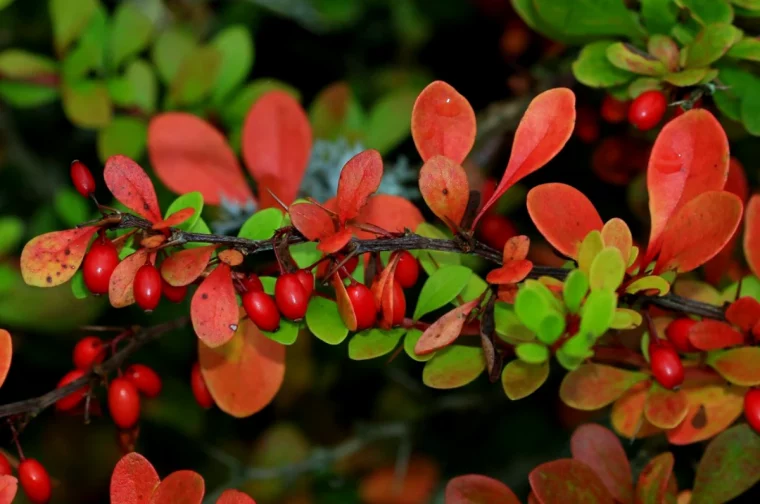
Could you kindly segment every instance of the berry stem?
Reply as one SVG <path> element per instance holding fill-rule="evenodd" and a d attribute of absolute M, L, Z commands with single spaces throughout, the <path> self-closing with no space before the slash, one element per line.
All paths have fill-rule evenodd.
<path fill-rule="evenodd" d="M 12 438 L 17 450 L 19 457 L 21 461 L 25 460 L 25 456 L 19 440 L 19 433 L 16 428 L 11 418 L 9 418 L 8 423 L 12 433 Z"/>

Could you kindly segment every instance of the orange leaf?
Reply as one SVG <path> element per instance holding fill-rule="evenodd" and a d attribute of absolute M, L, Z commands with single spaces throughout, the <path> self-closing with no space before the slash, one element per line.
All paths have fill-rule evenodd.
<path fill-rule="evenodd" d="M 669 442 L 676 445 L 691 444 L 711 438 L 724 430 L 736 421 L 743 411 L 743 397 L 747 389 L 743 387 L 726 385 L 722 378 L 718 378 L 714 382 L 689 384 L 688 381 L 682 390 L 687 394 L 689 405 L 689 410 L 683 422 L 677 427 L 666 432 Z"/>
<path fill-rule="evenodd" d="M 292 223 L 296 229 L 308 239 L 314 241 L 331 236 L 336 233 L 336 228 L 335 223 L 330 215 L 324 209 L 313 203 L 298 203 L 290 206 L 288 211 L 290 215 Z"/>
<path fill-rule="evenodd" d="M 415 346 L 414 351 L 417 355 L 425 355 L 447 346 L 454 342 L 459 336 L 468 316 L 479 303 L 479 298 L 475 300 L 465 303 L 443 315 L 426 329 L 420 337 Z"/>
<path fill-rule="evenodd" d="M 374 194 L 368 201 L 355 222 L 371 224 L 390 232 L 404 232 L 405 228 L 413 231 L 425 220 L 418 208 L 408 200 L 400 196 L 384 194 Z M 359 238 L 366 239 L 374 238 L 375 234 L 357 229 L 355 233 Z"/>
<path fill-rule="evenodd" d="M 622 219 L 614 218 L 606 222 L 601 230 L 603 242 L 605 246 L 612 246 L 619 249 L 623 258 L 624 264 L 628 264 L 633 244 L 632 235 L 628 225 Z"/>
<path fill-rule="evenodd" d="M 456 163 L 462 163 L 470 151 L 474 143 L 476 131 L 476 119 L 474 111 L 468 101 L 450 85 L 442 81 L 434 81 L 424 88 L 415 101 L 412 112 L 411 125 L 411 132 L 416 147 L 424 162 L 436 155 L 442 155 L 448 157 Z"/>
<path fill-rule="evenodd" d="M 473 224 L 473 228 L 485 213 L 510 187 L 523 178 L 541 168 L 559 153 L 571 136 L 575 122 L 575 95 L 569 88 L 554 88 L 541 93 L 532 100 L 521 120 L 515 133 L 511 155 L 504 174 L 490 199 L 483 205 Z"/>
<path fill-rule="evenodd" d="M 734 233 L 741 221 L 743 206 L 741 201 L 736 195 L 723 191 L 709 191 L 696 196 L 680 208 L 670 220 L 660 236 L 661 247 L 654 274 L 665 271 L 674 270 L 681 273 L 690 271 L 702 265 L 722 249 Z"/>
<path fill-rule="evenodd" d="M 23 279 L 29 285 L 39 287 L 53 287 L 66 282 L 76 273 L 82 262 L 92 236 L 97 232 L 98 228 L 93 226 L 79 228 L 42 234 L 34 238 L 27 243 L 22 251 L 20 258 L 20 266 Z"/>
<path fill-rule="evenodd" d="M 232 338 L 238 328 L 239 316 L 235 290 L 232 280 L 230 267 L 222 262 L 202 282 L 193 296 L 191 303 L 191 319 L 194 330 L 199 339 L 209 347 L 217 347 L 226 343 Z"/>
<path fill-rule="evenodd" d="M 352 238 L 352 231 L 345 228 L 331 235 L 321 239 L 317 248 L 319 250 L 326 254 L 331 254 L 339 251 L 345 247 Z"/>
<path fill-rule="evenodd" d="M 0 388 L 6 379 L 6 378 L 10 368 L 12 356 L 12 341 L 10 333 L 4 329 L 0 329 Z"/>
<path fill-rule="evenodd" d="M 573 259 L 577 258 L 578 250 L 583 239 L 593 230 L 600 230 L 604 227 L 602 220 L 595 208 L 585 195 L 573 187 L 559 183 L 550 183 L 537 186 L 530 190 L 527 196 L 527 208 L 530 216 L 539 231 L 549 243 L 561 253 Z"/>
<path fill-rule="evenodd" d="M 445 504 L 520 504 L 519 500 L 512 490 L 505 484 L 495 479 L 483 475 L 473 474 L 469 474 L 456 477 L 451 479 L 446 486 L 445 491 Z"/>
<path fill-rule="evenodd" d="M 220 261 L 232 267 L 240 265 L 243 261 L 243 256 L 241 252 L 237 250 L 233 249 L 229 249 L 219 252 L 218 257 Z"/>
<path fill-rule="evenodd" d="M 760 347 L 756 346 L 746 346 L 708 355 L 707 363 L 717 371 L 727 380 L 734 384 L 744 386 L 756 386 L 760 385 Z"/>
<path fill-rule="evenodd" d="M 312 145 L 312 132 L 306 114 L 298 102 L 289 94 L 283 91 L 275 90 L 266 93 L 259 98 L 250 109 L 243 124 L 241 144 L 243 158 L 248 170 L 258 185 L 258 192 L 262 208 L 275 206 L 276 202 L 267 191 L 268 188 L 281 199 L 286 205 L 290 205 L 296 198 L 308 163 Z"/>
<path fill-rule="evenodd" d="M 154 492 L 150 500 L 150 504 L 201 504 L 205 491 L 205 484 L 203 478 L 198 474 L 193 471 L 181 470 L 171 474 L 162 481 Z"/>
<path fill-rule="evenodd" d="M 117 463 L 112 474 L 110 484 L 110 504 L 148 504 L 154 491 L 159 485 L 159 476 L 150 462 L 144 457 L 136 452 L 132 452 L 122 457 Z"/>
<path fill-rule="evenodd" d="M 751 270 L 756 276 L 760 276 L 760 195 L 752 195 L 747 206 L 745 221 L 745 231 L 743 243 L 744 254 L 747 262 Z"/>
<path fill-rule="evenodd" d="M 161 273 L 163 278 L 172 286 L 183 286 L 188 285 L 195 281 L 204 271 L 217 245 L 208 245 L 204 246 L 181 250 L 172 254 L 163 261 L 161 265 Z"/>
<path fill-rule="evenodd" d="M 673 471 L 674 461 L 673 455 L 669 452 L 665 452 L 652 459 L 644 468 L 640 474 L 636 487 L 636 504 L 661 504 L 665 502 L 665 497 L 669 482 Z"/>
<path fill-rule="evenodd" d="M 178 225 L 186 221 L 194 215 L 195 209 L 189 207 L 181 209 L 167 217 L 167 219 L 162 220 L 153 224 L 152 229 L 159 230 L 167 229 Z"/>
<path fill-rule="evenodd" d="M 711 113 L 703 109 L 693 109 L 672 120 L 664 126 L 658 135 L 651 152 L 647 173 L 647 183 L 651 221 L 650 239 L 646 257 L 652 259 L 663 244 L 663 234 L 669 222 L 679 209 L 703 192 L 723 189 L 728 175 L 729 161 L 729 147 L 726 135 L 720 124 Z"/>
<path fill-rule="evenodd" d="M 358 325 L 356 315 L 344 284 L 338 273 L 337 272 L 332 275 L 331 282 L 336 294 L 336 300 L 340 316 L 349 331 L 356 331 Z"/>
<path fill-rule="evenodd" d="M 143 266 L 148 258 L 148 250 L 143 247 L 127 257 L 118 264 L 111 275 L 109 282 L 109 299 L 112 306 L 116 308 L 122 308 L 133 304 L 135 301 L 133 289 L 133 282 L 138 269 Z M 150 262 L 154 262 L 152 257 Z"/>
<path fill-rule="evenodd" d="M 10 475 L 2 475 L 0 478 L 0 503 L 11 504 L 14 500 L 17 493 L 18 487 L 18 479 Z"/>
<path fill-rule="evenodd" d="M 624 449 L 618 438 L 612 431 L 598 424 L 583 424 L 574 431 L 571 438 L 571 450 L 573 459 L 583 462 L 598 475 L 612 496 L 619 502 L 625 504 L 630 504 L 633 499 L 633 481 L 630 464 Z"/>
<path fill-rule="evenodd" d="M 630 439 L 639 439 L 653 435 L 663 431 L 654 426 L 645 418 L 643 413 L 651 382 L 646 381 L 638 384 L 630 389 L 613 404 L 610 419 L 613 427 L 618 434 Z"/>
<path fill-rule="evenodd" d="M 469 187 L 466 173 L 461 166 L 447 157 L 436 155 L 428 159 L 422 167 L 419 174 L 419 186 L 423 199 L 433 213 L 448 225 L 459 225 L 467 207 L 469 196 Z"/>
<path fill-rule="evenodd" d="M 729 305 L 725 313 L 726 319 L 731 323 L 737 326 L 744 332 L 749 332 L 760 319 L 760 303 L 755 298 L 748 296 L 743 296 L 738 299 Z"/>
<path fill-rule="evenodd" d="M 158 247 L 165 242 L 167 237 L 161 233 L 156 235 L 148 236 L 144 238 L 140 241 L 140 246 L 149 249 L 153 249 Z"/>
<path fill-rule="evenodd" d="M 644 409 L 645 418 L 653 425 L 659 428 L 664 429 L 674 428 L 682 422 L 688 412 L 688 401 L 686 395 L 682 390 L 674 391 L 668 390 L 655 383 L 650 389 L 647 398 Z"/>
<path fill-rule="evenodd" d="M 509 261 L 516 260 L 522 260 L 526 258 L 529 252 L 530 246 L 530 239 L 524 235 L 519 235 L 509 238 L 505 243 L 503 253 L 503 264 L 505 264 Z"/>
<path fill-rule="evenodd" d="M 116 199 L 132 211 L 154 223 L 162 220 L 161 213 L 154 186 L 145 171 L 133 160 L 123 155 L 114 155 L 107 159 L 104 170 L 104 177 L 106 185 Z"/>
<path fill-rule="evenodd" d="M 254 199 L 238 160 L 223 134 L 207 122 L 192 114 L 181 112 L 169 112 L 155 116 L 149 124 L 147 145 L 151 164 L 158 178 L 173 192 L 181 194 L 197 191 L 201 193 L 205 202 L 211 205 L 219 205 L 223 199 L 242 204 Z"/>
<path fill-rule="evenodd" d="M 531 471 L 529 478 L 532 491 L 543 504 L 565 503 L 584 504 L 614 504 L 614 500 L 598 475 L 588 466 L 580 461 L 572 459 L 560 459 L 542 464 Z"/>
<path fill-rule="evenodd" d="M 524 280 L 533 268 L 533 262 L 526 260 L 510 260 L 501 267 L 489 272 L 486 278 L 487 282 L 493 284 L 513 284 Z"/>
<path fill-rule="evenodd" d="M 689 331 L 689 340 L 697 349 L 705 351 L 716 350 L 743 344 L 745 339 L 743 335 L 727 323 L 706 319 L 693 325 Z"/>
<path fill-rule="evenodd" d="M 438 465 L 432 460 L 416 456 L 409 460 L 408 468 L 404 473 L 401 481 L 397 481 L 395 465 L 378 468 L 362 479 L 359 486 L 359 496 L 363 504 L 423 504 L 429 502 L 437 485 L 439 477 Z"/>
<path fill-rule="evenodd" d="M 383 292 L 390 283 L 389 281 L 394 277 L 396 268 L 400 258 L 400 253 L 397 252 L 392 253 L 386 266 L 375 280 L 371 288 L 378 309 L 379 311 L 382 307 Z"/>
<path fill-rule="evenodd" d="M 646 379 L 646 375 L 636 372 L 628 371 L 602 364 L 585 364 L 565 375 L 561 384 L 559 393 L 564 403 L 576 409 L 590 411 L 604 407 L 616 400 L 627 390 L 637 383 Z"/>
<path fill-rule="evenodd" d="M 244 493 L 233 489 L 228 490 L 224 491 L 216 502 L 216 504 L 257 504 L 251 497 Z"/>
<path fill-rule="evenodd" d="M 199 340 L 199 359 L 203 377 L 213 398 L 221 410 L 237 418 L 247 417 L 261 410 L 273 400 L 283 381 L 285 370 L 285 347 L 263 335 L 248 318 L 242 320 L 232 339 L 221 347 L 211 348 Z M 241 310 L 240 317 L 245 313 Z"/>
<path fill-rule="evenodd" d="M 358 216 L 362 208 L 366 205 L 369 198 L 380 186 L 383 173 L 383 164 L 382 159 L 378 151 L 369 149 L 354 156 L 342 167 L 337 190 L 337 202 L 338 214 L 341 224 Z"/>

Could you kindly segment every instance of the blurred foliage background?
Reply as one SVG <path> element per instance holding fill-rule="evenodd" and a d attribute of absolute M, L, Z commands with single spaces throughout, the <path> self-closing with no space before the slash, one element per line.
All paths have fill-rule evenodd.
<path fill-rule="evenodd" d="M 527 29 L 506 0 L 133 0 L 0 0 L 0 325 L 13 332 L 15 354 L 9 377 L 0 394 L 2 404 L 48 392 L 71 366 L 69 355 L 85 324 L 151 325 L 187 314 L 190 304 L 164 306 L 149 317 L 135 309 L 115 310 L 99 299 L 76 300 L 68 284 L 51 290 L 25 287 L 17 271 L 17 256 L 24 242 L 37 234 L 74 225 L 90 217 L 92 209 L 72 191 L 68 176 L 71 159 L 82 159 L 102 182 L 102 161 L 112 153 L 125 153 L 149 168 L 144 146 L 149 116 L 161 110 L 187 110 L 219 126 L 238 152 L 241 120 L 260 92 L 278 86 L 294 93 L 308 111 L 317 138 L 302 192 L 322 200 L 332 195 L 342 163 L 363 146 L 379 148 L 387 161 L 383 191 L 415 198 L 418 161 L 408 130 L 413 97 L 432 79 L 449 81 L 481 113 L 475 172 L 501 174 L 511 145 L 510 133 L 529 98 L 543 87 L 573 84 L 569 68 L 575 53 Z M 160 398 L 145 401 L 136 446 L 163 475 L 178 469 L 193 469 L 205 476 L 208 495 L 233 485 L 250 491 L 259 503 L 329 503 L 442 502 L 441 489 L 449 476 L 480 472 L 501 479 L 525 499 L 528 492 L 527 474 L 538 463 L 569 455 L 568 437 L 574 425 L 600 415 L 574 412 L 561 405 L 556 392 L 560 373 L 551 373 L 550 383 L 528 399 L 513 403 L 483 376 L 467 387 L 451 392 L 426 389 L 420 381 L 421 366 L 405 358 L 354 362 L 347 358 L 345 345 L 332 347 L 304 336 L 289 350 L 285 384 L 272 405 L 249 419 L 236 420 L 215 409 L 205 412 L 195 404 L 187 381 L 196 355 L 196 339 L 190 328 L 167 335 L 135 355 L 133 360 L 156 368 L 165 382 Z M 84 426 L 81 415 L 60 415 L 49 409 L 29 424 L 21 437 L 26 454 L 42 460 L 56 481 L 53 503 L 105 503 L 110 474 L 126 443 L 106 414 Z M 558 159 L 529 182 L 564 181 L 582 189 L 596 203 L 603 217 L 621 216 L 634 225 L 643 205 L 639 197 L 649 138 L 645 135 L 632 136 L 625 125 L 605 127 L 600 136 L 599 126 L 589 136 L 573 140 Z M 254 208 L 206 208 L 204 218 L 216 232 L 233 231 Z M 700 446 L 674 448 L 680 477 L 690 484 Z M 662 447 L 657 439 L 629 445 L 635 472 Z M 517 191 L 503 209 L 521 232 L 532 234 Z M 395 470 L 409 473 L 407 501 L 386 496 Z M 575 85 L 581 106 L 595 114 L 602 96 Z M 739 157 L 753 155 L 742 131 L 732 132 Z M 175 197 L 154 179 L 164 208 Z M 2 427 L 1 448 L 13 453 L 10 431 Z M 324 110 L 337 102 L 342 111 Z M 424 497 L 414 498 L 413 485 Z"/>

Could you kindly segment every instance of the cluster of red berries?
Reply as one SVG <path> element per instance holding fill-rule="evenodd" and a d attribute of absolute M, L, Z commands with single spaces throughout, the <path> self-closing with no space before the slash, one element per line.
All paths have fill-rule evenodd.
<path fill-rule="evenodd" d="M 290 320 L 300 320 L 305 316 L 314 287 L 314 276 L 309 270 L 301 269 L 296 272 L 285 273 L 278 277 L 275 284 L 274 297 L 265 293 L 262 283 L 256 274 L 251 274 L 242 279 L 240 283 L 242 291 L 242 305 L 248 316 L 261 330 L 272 332 L 279 328 L 281 315 Z"/>
<path fill-rule="evenodd" d="M 50 500 L 52 489 L 50 477 L 43 465 L 35 459 L 21 457 L 22 459 L 18 466 L 18 480 L 28 499 L 34 504 L 45 504 Z M 0 452 L 0 476 L 13 474 L 13 469 L 7 458 Z"/>

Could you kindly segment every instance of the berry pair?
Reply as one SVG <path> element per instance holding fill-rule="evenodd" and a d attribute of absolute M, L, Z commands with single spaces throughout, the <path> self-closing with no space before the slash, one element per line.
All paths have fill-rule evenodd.
<path fill-rule="evenodd" d="M 117 426 L 122 429 L 130 429 L 139 421 L 140 408 L 140 393 L 149 398 L 154 398 L 159 394 L 162 388 L 161 380 L 157 373 L 147 366 L 139 364 L 133 364 L 126 369 L 123 376 L 115 378 L 111 383 L 108 389 L 108 403 L 111 416 Z"/>
<path fill-rule="evenodd" d="M 314 276 L 310 271 L 302 269 L 294 273 L 286 273 L 277 278 L 275 286 L 274 298 L 265 293 L 261 282 L 257 276 L 252 273 L 241 282 L 245 291 L 242 296 L 242 304 L 249 318 L 262 330 L 272 332 L 279 328 L 281 315 L 290 320 L 300 320 L 305 316 L 314 287 Z"/>

